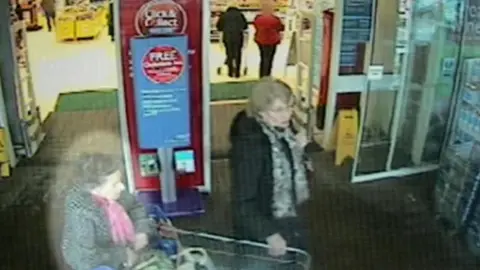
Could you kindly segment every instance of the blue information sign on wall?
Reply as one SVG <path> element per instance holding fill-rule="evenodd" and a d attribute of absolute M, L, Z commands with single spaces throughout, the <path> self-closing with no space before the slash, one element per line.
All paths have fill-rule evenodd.
<path fill-rule="evenodd" d="M 373 0 L 344 0 L 343 15 L 342 35 L 340 59 L 340 67 L 353 67 L 356 65 L 357 57 L 357 44 L 366 42 L 370 40 L 372 23 Z"/>
<path fill-rule="evenodd" d="M 137 128 L 140 148 L 145 149 L 170 148 L 190 146 L 190 102 L 188 49 L 187 36 L 173 36 L 171 37 L 136 38 L 131 40 L 132 60 L 134 81 Z"/>

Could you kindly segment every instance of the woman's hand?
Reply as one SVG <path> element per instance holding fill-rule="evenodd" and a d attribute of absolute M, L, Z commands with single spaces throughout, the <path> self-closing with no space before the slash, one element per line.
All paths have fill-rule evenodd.
<path fill-rule="evenodd" d="M 269 254 L 276 257 L 285 255 L 287 251 L 287 244 L 283 237 L 279 234 L 277 233 L 270 236 L 266 239 L 269 246 Z"/>
<path fill-rule="evenodd" d="M 138 233 L 140 234 L 136 234 L 135 239 L 134 247 L 135 251 L 141 250 L 141 249 L 145 248 L 148 244 L 148 238 L 147 234 L 143 233 Z"/>
<path fill-rule="evenodd" d="M 305 131 L 301 131 L 297 133 L 295 137 L 296 137 L 296 141 L 298 146 L 302 149 L 305 148 L 305 147 L 309 142 L 307 135 Z"/>
<path fill-rule="evenodd" d="M 132 249 L 128 248 L 127 248 L 126 252 L 127 254 L 127 258 L 126 265 L 127 267 L 131 267 L 137 262 L 138 258 L 138 256 Z"/>
<path fill-rule="evenodd" d="M 159 234 L 163 237 L 172 239 L 176 239 L 178 236 L 173 225 L 166 223 L 162 223 L 164 224 L 160 224 L 159 229 Z"/>

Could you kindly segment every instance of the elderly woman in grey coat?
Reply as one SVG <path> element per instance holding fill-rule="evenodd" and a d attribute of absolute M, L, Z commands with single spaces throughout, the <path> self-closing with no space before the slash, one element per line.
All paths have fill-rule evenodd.
<path fill-rule="evenodd" d="M 65 261 L 73 270 L 91 270 L 100 266 L 105 266 L 115 269 L 127 269 L 136 263 L 142 250 L 148 248 L 148 243 L 158 238 L 158 232 L 154 223 L 149 219 L 143 206 L 137 201 L 135 197 L 126 191 L 121 172 L 121 162 L 111 156 L 99 154 L 85 156 L 80 159 L 77 175 L 79 180 L 67 195 L 65 205 L 65 220 L 62 243 L 62 250 Z"/>

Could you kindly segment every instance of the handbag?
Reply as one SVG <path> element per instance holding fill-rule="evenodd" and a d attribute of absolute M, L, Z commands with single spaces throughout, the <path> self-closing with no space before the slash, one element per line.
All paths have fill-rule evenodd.
<path fill-rule="evenodd" d="M 207 270 L 214 270 L 216 269 L 211 259 L 205 249 L 201 248 L 185 248 L 178 254 L 177 259 L 177 270 L 194 270 L 198 269 Z"/>
<path fill-rule="evenodd" d="M 134 266 L 129 269 L 132 270 L 175 270 L 175 267 L 173 263 L 170 259 L 164 252 L 156 250 L 148 250 L 139 254 L 138 262 Z"/>

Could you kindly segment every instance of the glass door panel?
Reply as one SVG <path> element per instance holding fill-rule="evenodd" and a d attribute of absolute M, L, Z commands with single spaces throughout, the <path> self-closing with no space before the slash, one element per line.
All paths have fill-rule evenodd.
<path fill-rule="evenodd" d="M 361 175 L 373 173 L 383 172 L 387 170 L 387 162 L 391 145 L 391 130 L 396 101 L 398 92 L 387 89 L 378 89 L 380 84 L 372 80 L 369 84 L 367 91 L 364 95 L 365 101 L 364 105 L 365 115 L 364 115 L 359 148 L 357 158 L 357 165 L 355 175 Z"/>
<path fill-rule="evenodd" d="M 362 100 L 360 108 L 362 116 L 361 123 L 361 130 L 359 138 L 358 146 L 353 175 L 356 176 L 372 174 L 384 172 L 389 169 L 387 163 L 391 146 L 392 129 L 397 106 L 399 93 L 398 88 L 392 87 L 392 83 L 396 69 L 396 56 L 395 51 L 398 33 L 397 32 L 399 20 L 397 10 L 391 7 L 399 5 L 399 1 L 375 1 L 373 33 L 373 37 L 366 49 L 369 53 L 369 60 L 364 70 L 368 70 L 368 66 L 378 65 L 383 67 L 383 75 L 381 79 L 377 80 L 368 80 L 365 91 L 362 94 Z"/>
<path fill-rule="evenodd" d="M 415 1 L 412 10 L 412 28 L 411 40 L 409 48 L 408 71 L 405 75 L 404 82 L 405 93 L 403 99 L 399 122 L 400 127 L 397 134 L 395 151 L 392 162 L 392 169 L 397 169 L 438 163 L 445 136 L 455 81 L 455 76 L 458 64 L 457 57 L 460 50 L 459 42 L 451 35 L 455 28 L 462 24 L 458 21 L 452 21 L 461 17 L 461 0 L 449 1 L 448 5 L 438 5 L 438 1 Z"/>

